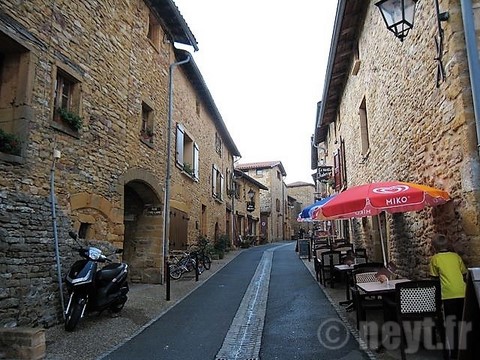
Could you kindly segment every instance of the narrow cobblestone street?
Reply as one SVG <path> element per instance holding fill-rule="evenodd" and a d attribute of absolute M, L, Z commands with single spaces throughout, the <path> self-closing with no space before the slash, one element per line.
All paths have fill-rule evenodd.
<path fill-rule="evenodd" d="M 212 269 L 203 273 L 196 283 L 194 278 L 187 277 L 172 282 L 172 298 L 170 302 L 165 301 L 164 285 L 132 285 L 129 299 L 122 313 L 115 318 L 105 313 L 98 317 L 90 317 L 83 319 L 76 331 L 72 333 L 66 333 L 60 325 L 47 330 L 47 360 L 64 360 L 72 359 L 91 360 L 100 358 L 114 349 L 120 349 L 119 347 L 143 332 L 193 292 L 197 288 L 204 285 L 211 277 L 222 269 L 244 251 L 260 250 L 264 247 L 228 252 L 223 260 L 215 260 L 212 264 Z M 359 349 L 363 346 L 355 326 L 355 312 L 346 312 L 344 307 L 338 304 L 345 298 L 345 291 L 342 283 L 338 283 L 334 289 L 317 284 L 317 291 L 325 295 L 345 329 L 355 340 L 355 348 Z M 290 260 L 295 262 L 300 261 L 315 282 L 312 262 L 304 258 L 298 261 L 298 253 L 294 253 L 294 247 L 292 243 L 285 243 L 286 250 L 282 251 Z M 309 321 L 313 321 L 309 326 L 318 327 L 327 320 L 319 323 L 314 320 L 313 313 L 324 306 L 318 303 L 318 309 L 312 308 L 306 311 L 310 314 L 306 323 L 302 325 L 289 323 L 285 330 L 280 324 L 275 326 L 276 332 L 289 331 L 300 326 L 307 325 Z M 399 351 L 378 351 L 370 348 L 367 352 L 369 359 L 388 360 L 400 359 Z M 410 354 L 408 358 L 414 360 L 428 360 L 441 359 L 438 353 L 431 353 L 421 349 L 418 353 Z M 232 351 L 231 343 L 239 344 L 237 340 L 229 343 L 229 335 L 226 333 L 223 347 L 219 346 L 217 358 L 228 358 L 229 351 Z M 266 343 L 280 348 L 285 345 L 294 349 L 301 337 L 301 333 L 297 333 L 295 343 L 272 343 L 266 332 L 263 336 Z M 245 305 L 240 305 L 237 314 L 240 322 L 248 318 L 249 306 L 247 302 Z M 254 350 L 256 342 L 260 347 L 260 340 L 244 340 L 251 345 L 250 350 Z M 105 357 L 109 359 L 118 359 L 118 355 L 123 353 L 118 350 Z M 249 302 L 256 302 L 255 297 L 258 292 L 253 287 Z M 315 334 L 314 341 L 310 346 L 313 350 L 319 346 L 319 340 Z M 252 315 L 261 316 L 261 307 L 257 304 Z M 158 358 L 153 350 L 151 357 L 137 357 L 141 359 L 154 359 Z M 252 284 L 256 284 L 262 288 L 269 287 L 268 283 L 264 285 L 252 280 Z M 195 322 L 196 315 L 194 309 L 189 321 Z M 294 295 L 301 297 L 307 295 L 299 291 Z M 344 359 L 354 359 L 357 355 L 352 354 Z M 379 320 L 378 315 L 374 314 L 371 320 Z M 215 327 L 215 324 L 208 324 L 206 328 Z M 265 274 L 269 278 L 275 275 Z M 293 280 L 283 279 L 289 283 Z M 279 249 L 278 245 L 272 249 Z M 311 329 L 314 334 L 317 330 Z M 246 311 L 241 313 L 242 308 Z"/>

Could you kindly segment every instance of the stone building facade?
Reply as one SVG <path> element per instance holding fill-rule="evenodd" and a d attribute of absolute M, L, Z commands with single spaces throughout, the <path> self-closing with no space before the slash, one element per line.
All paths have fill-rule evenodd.
<path fill-rule="evenodd" d="M 270 242 L 285 239 L 289 237 L 287 213 L 288 206 L 287 201 L 287 190 L 283 179 L 286 175 L 285 169 L 280 161 L 265 161 L 267 162 L 246 163 L 236 165 L 236 169 L 242 171 L 268 188 L 268 192 L 264 190 L 260 191 L 261 216 L 260 217 L 260 237 L 262 242 Z"/>
<path fill-rule="evenodd" d="M 163 248 L 184 247 L 203 234 L 213 239 L 221 234 L 228 234 L 228 226 L 231 222 L 231 201 L 228 197 L 224 181 L 232 173 L 235 157 L 240 156 L 193 59 L 182 65 L 171 66 L 189 59 L 189 52 L 174 49 L 174 43 L 182 43 L 198 49 L 196 41 L 173 1 L 128 1 L 111 3 L 104 1 L 38 1 L 21 2 L 0 0 L 0 233 L 0 326 L 50 326 L 61 319 L 61 279 L 75 258 L 67 232 L 73 228 L 85 240 L 100 242 L 100 246 L 124 248 L 123 260 L 130 264 L 130 282 L 161 283 L 163 274 Z M 171 158 L 169 244 L 164 247 L 165 201 L 169 120 L 171 120 Z M 61 262 L 61 276 L 57 277 L 56 256 Z M 170 89 L 174 98 L 170 104 Z"/>
<path fill-rule="evenodd" d="M 302 182 L 298 182 L 287 184 L 287 192 L 289 196 L 295 199 L 289 206 L 292 210 L 289 222 L 292 233 L 292 235 L 297 235 L 302 227 L 306 234 L 311 227 L 312 227 L 312 223 L 305 222 L 301 223 L 297 221 L 297 217 L 303 208 L 315 202 L 315 185 L 310 183 Z"/>
<path fill-rule="evenodd" d="M 463 16 L 460 1 L 440 1 L 440 10 L 449 12 L 449 20 L 441 23 L 444 32 L 442 53 L 438 57 L 434 36 L 441 40 L 433 1 L 416 3 L 415 25 L 402 43 L 386 27 L 374 1 L 340 0 L 338 6 L 322 101 L 319 106 L 314 141 L 316 159 L 324 159 L 334 170 L 334 191 L 338 192 L 355 185 L 379 181 L 398 180 L 424 184 L 446 190 L 452 199 L 445 205 L 416 212 L 380 215 L 380 226 L 375 218 L 367 217 L 340 224 L 350 226 L 350 235 L 359 246 L 366 246 L 372 258 L 380 260 L 379 239 L 380 230 L 386 236 L 388 258 L 397 264 L 400 273 L 414 279 L 428 276 L 428 264 L 432 252 L 430 240 L 435 232 L 446 233 L 468 266 L 477 266 L 480 262 L 479 193 L 478 123 L 472 98 L 472 85 L 468 65 L 468 56 L 475 56 L 478 65 L 478 52 L 467 55 Z M 480 27 L 478 20 L 479 1 L 473 1 L 475 9 L 465 9 L 467 13 L 474 11 L 476 17 L 474 28 L 477 32 Z M 472 40 L 478 45 L 478 36 Z M 443 67 L 446 77 L 442 77 Z"/>
<path fill-rule="evenodd" d="M 243 241 L 249 244 L 258 244 L 260 241 L 260 212 L 261 208 L 260 201 L 260 190 L 268 191 L 268 188 L 242 171 L 234 170 L 234 180 L 235 184 L 232 189 L 234 194 L 232 210 L 234 214 L 233 233 L 235 234 L 232 240 L 235 245 L 242 245 L 241 242 Z"/>

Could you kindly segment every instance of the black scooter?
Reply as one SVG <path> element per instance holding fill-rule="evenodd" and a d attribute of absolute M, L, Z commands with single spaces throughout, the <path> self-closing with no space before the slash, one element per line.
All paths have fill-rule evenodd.
<path fill-rule="evenodd" d="M 127 299 L 127 294 L 129 290 L 127 281 L 128 267 L 127 263 L 114 263 L 97 248 L 89 246 L 80 246 L 77 250 L 80 256 L 85 259 L 76 261 L 72 266 L 66 277 L 66 284 L 69 295 L 69 299 L 65 313 L 65 331 L 73 331 L 80 320 L 86 312 L 101 311 L 108 309 L 114 313 L 118 313 L 122 310 Z M 111 262 L 102 268 L 97 271 L 97 263 L 104 263 Z M 77 234 L 70 232 L 70 236 L 77 242 Z M 118 254 L 123 252 L 120 249 L 114 253 Z"/>

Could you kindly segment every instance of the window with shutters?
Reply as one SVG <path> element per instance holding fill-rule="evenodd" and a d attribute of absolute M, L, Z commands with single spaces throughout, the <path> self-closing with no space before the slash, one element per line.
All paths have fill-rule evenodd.
<path fill-rule="evenodd" d="M 177 124 L 176 135 L 176 164 L 185 174 L 194 179 L 197 180 L 199 179 L 199 149 L 197 143 L 194 142 L 191 136 L 188 135 L 184 128 L 181 124 Z"/>
<path fill-rule="evenodd" d="M 215 165 L 212 165 L 212 195 L 215 199 L 219 201 L 223 201 L 224 185 L 224 177 L 222 173 L 219 168 Z"/>

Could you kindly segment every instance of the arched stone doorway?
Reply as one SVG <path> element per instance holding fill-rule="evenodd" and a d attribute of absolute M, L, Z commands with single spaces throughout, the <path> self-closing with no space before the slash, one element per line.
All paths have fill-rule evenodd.
<path fill-rule="evenodd" d="M 159 182 L 143 171 L 139 170 L 135 170 L 124 177 L 123 195 L 124 213 L 124 260 L 130 265 L 130 281 L 134 282 L 149 283 L 161 283 L 163 270 L 163 203 L 160 196 L 158 185 L 156 186 Z M 133 175 L 137 178 L 130 179 Z"/>

